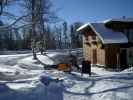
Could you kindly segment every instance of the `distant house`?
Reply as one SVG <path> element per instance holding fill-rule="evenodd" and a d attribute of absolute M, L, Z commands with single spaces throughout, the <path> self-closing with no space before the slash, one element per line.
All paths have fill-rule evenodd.
<path fill-rule="evenodd" d="M 94 23 L 88 23 L 84 25 L 77 29 L 77 31 L 81 32 L 83 35 L 83 45 L 84 57 L 86 60 L 90 60 L 92 64 L 97 65 L 99 65 L 113 67 L 121 66 L 123 68 L 127 68 L 128 66 L 133 65 L 133 18 L 122 18 L 120 19 L 114 19 L 108 20 L 104 22 Z"/>

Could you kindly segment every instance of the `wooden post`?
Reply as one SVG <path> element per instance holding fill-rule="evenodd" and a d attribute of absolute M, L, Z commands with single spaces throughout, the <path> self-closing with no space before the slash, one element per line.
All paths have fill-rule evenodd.
<path fill-rule="evenodd" d="M 120 69 L 120 55 L 121 54 L 117 53 L 117 66 L 118 72 Z"/>

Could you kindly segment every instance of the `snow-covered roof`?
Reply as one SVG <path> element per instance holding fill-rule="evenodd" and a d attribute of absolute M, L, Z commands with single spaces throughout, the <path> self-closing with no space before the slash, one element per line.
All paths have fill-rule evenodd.
<path fill-rule="evenodd" d="M 76 30 L 79 31 L 83 29 L 84 29 L 90 25 L 90 23 L 87 23 L 83 25 Z"/>
<path fill-rule="evenodd" d="M 96 34 L 101 40 L 103 43 L 103 44 L 118 43 L 128 43 L 128 39 L 127 38 L 124 34 L 120 32 L 116 32 L 112 30 L 105 27 L 104 23 L 89 23 L 85 24 L 76 30 L 79 31 L 80 31 L 88 27 L 90 27 Z"/>
<path fill-rule="evenodd" d="M 117 19 L 113 18 L 115 19 L 109 19 L 104 21 L 104 23 L 112 22 L 116 22 L 114 21 L 119 22 L 133 22 L 133 18 L 115 18 Z"/>

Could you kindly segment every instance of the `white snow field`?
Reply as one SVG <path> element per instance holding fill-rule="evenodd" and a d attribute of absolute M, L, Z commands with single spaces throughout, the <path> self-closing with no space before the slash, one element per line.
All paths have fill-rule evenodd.
<path fill-rule="evenodd" d="M 109 72 L 102 68 L 94 67 L 92 69 L 92 75 L 90 78 L 89 75 L 85 74 L 81 76 L 80 72 L 65 73 L 61 71 L 59 71 L 55 69 L 44 70 L 45 65 L 55 64 L 59 62 L 60 61 L 60 57 L 63 53 L 56 52 L 54 51 L 49 51 L 51 52 L 47 52 L 47 56 L 38 54 L 37 56 L 39 61 L 34 60 L 32 59 L 32 55 L 31 53 L 19 54 L 8 54 L 0 55 L 0 100 L 133 100 L 133 72 L 128 70 L 121 72 Z M 46 87 L 42 82 L 41 84 L 40 77 L 43 77 L 41 76 L 50 77 L 46 80 L 43 81 L 46 82 L 48 81 L 49 78 L 50 82 Z M 67 54 L 66 52 L 63 54 Z"/>

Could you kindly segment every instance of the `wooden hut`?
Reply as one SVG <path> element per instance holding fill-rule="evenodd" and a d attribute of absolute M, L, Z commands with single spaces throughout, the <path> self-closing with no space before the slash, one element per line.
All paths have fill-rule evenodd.
<path fill-rule="evenodd" d="M 133 18 L 124 18 L 119 19 L 114 19 L 108 20 L 104 22 L 98 23 L 87 23 L 76 30 L 83 34 L 83 48 L 84 56 L 85 60 L 89 60 L 94 65 L 98 65 L 108 67 L 117 67 L 126 68 L 130 65 L 133 65 Z"/>

